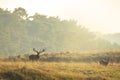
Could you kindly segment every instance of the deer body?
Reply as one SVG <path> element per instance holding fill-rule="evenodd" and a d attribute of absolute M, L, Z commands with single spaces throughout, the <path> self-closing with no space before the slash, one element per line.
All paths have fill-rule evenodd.
<path fill-rule="evenodd" d="M 109 64 L 109 59 L 107 60 L 108 59 L 103 59 L 99 61 L 100 64 L 106 66 Z"/>
<path fill-rule="evenodd" d="M 29 60 L 35 61 L 39 60 L 39 54 L 45 51 L 45 49 L 44 49 L 41 51 L 34 50 L 36 49 L 34 47 L 33 50 L 34 51 L 38 54 L 36 55 L 31 55 L 29 56 Z"/>
<path fill-rule="evenodd" d="M 115 56 L 111 56 L 105 59 L 101 59 L 99 62 L 100 64 L 106 66 L 110 63 L 112 66 L 116 61 L 116 57 Z"/>
<path fill-rule="evenodd" d="M 33 60 L 31 61 L 36 60 L 36 62 L 39 58 L 39 55 L 30 55 L 29 58 L 29 60 Z"/>

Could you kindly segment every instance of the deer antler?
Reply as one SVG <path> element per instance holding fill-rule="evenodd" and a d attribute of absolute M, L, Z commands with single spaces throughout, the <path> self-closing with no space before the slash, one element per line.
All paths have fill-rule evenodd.
<path fill-rule="evenodd" d="M 34 51 L 37 53 L 39 53 L 34 47 L 33 50 Z"/>
<path fill-rule="evenodd" d="M 45 51 L 45 49 L 44 49 L 40 51 L 38 52 L 41 53 Z"/>

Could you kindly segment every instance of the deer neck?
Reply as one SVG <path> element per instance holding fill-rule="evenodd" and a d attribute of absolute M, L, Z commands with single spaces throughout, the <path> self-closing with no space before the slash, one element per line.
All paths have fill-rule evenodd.
<path fill-rule="evenodd" d="M 40 53 L 37 53 L 37 55 L 38 57 Z"/>

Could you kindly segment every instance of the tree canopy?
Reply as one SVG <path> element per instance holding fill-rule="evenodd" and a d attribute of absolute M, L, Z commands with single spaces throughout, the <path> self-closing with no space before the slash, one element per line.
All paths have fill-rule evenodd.
<path fill-rule="evenodd" d="M 86 28 L 80 25 L 77 25 L 77 22 L 73 20 L 62 20 L 58 17 L 49 17 L 45 15 L 41 15 L 38 13 L 36 13 L 32 16 L 28 16 L 27 11 L 23 8 L 19 7 L 21 8 L 16 8 L 13 12 L 0 8 L 0 54 L 9 55 L 13 54 L 17 54 L 28 53 L 32 51 L 32 48 L 46 48 L 47 51 L 50 52 L 70 51 L 97 50 L 115 49 L 120 48 L 120 46 L 116 44 L 112 44 L 109 42 L 105 40 L 97 38 L 94 32 L 91 32 Z"/>

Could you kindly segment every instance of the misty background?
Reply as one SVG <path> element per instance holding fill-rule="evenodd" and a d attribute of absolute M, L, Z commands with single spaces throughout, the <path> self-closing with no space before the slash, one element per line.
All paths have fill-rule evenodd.
<path fill-rule="evenodd" d="M 120 31 L 120 14 L 120 1 L 118 0 L 35 0 L 37 1 L 29 0 L 0 0 L 0 7 L 4 9 L 8 9 L 9 10 L 14 11 L 14 9 L 18 7 L 22 7 L 27 10 L 28 14 L 30 15 L 34 15 L 35 13 L 36 12 L 44 15 L 51 16 L 59 16 L 61 20 L 68 19 L 66 20 L 72 19 L 76 20 L 78 25 L 83 25 L 88 28 L 92 31 L 104 33 L 104 34 L 109 33 L 119 33 Z"/>
<path fill-rule="evenodd" d="M 4 9 L 0 8 L 0 54 L 3 55 L 7 55 L 26 54 L 30 54 L 32 51 L 33 53 L 32 48 L 36 48 L 41 49 L 45 48 L 46 50 L 46 52 L 63 52 L 72 51 L 74 52 L 96 50 L 104 50 L 119 49 L 120 47 L 119 36 L 117 33 L 118 37 L 115 36 L 113 36 L 117 34 L 114 34 L 98 35 L 97 33 L 93 32 L 92 32 L 87 28 L 81 25 L 78 25 L 76 20 L 64 20 L 58 17 L 48 16 L 38 13 L 36 13 L 32 16 L 29 16 L 24 8 L 18 7 L 20 8 L 16 8 L 12 11 L 7 10 L 9 9 Z"/>

